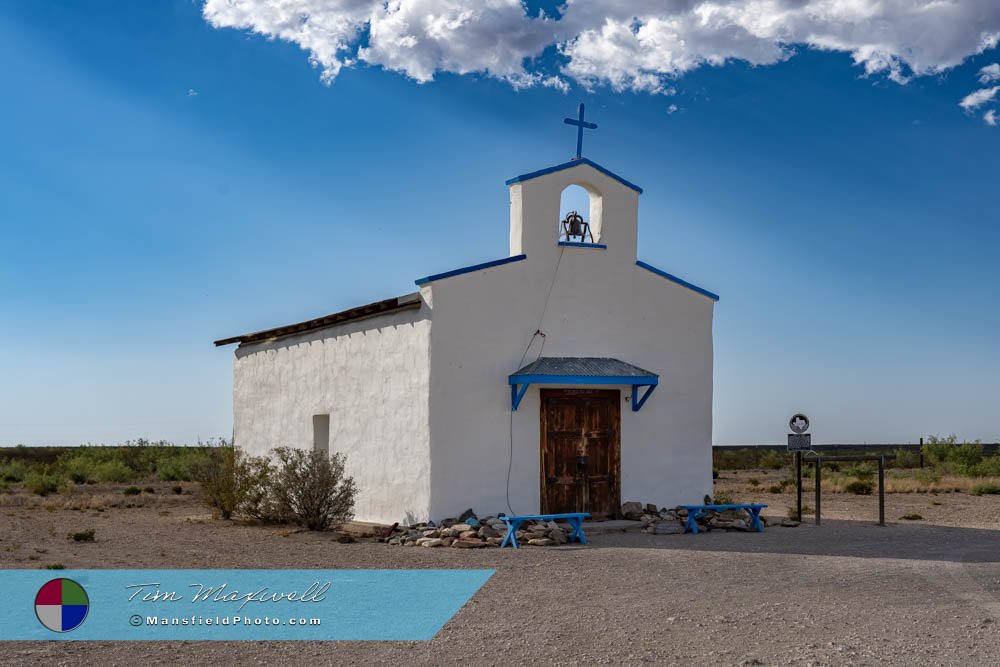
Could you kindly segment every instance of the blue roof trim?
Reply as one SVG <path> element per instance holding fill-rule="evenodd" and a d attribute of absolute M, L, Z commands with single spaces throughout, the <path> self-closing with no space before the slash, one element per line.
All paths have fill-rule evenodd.
<path fill-rule="evenodd" d="M 551 167 L 514 177 L 506 181 L 506 185 L 522 182 L 548 174 L 571 168 L 582 164 L 586 164 L 641 194 L 643 192 L 642 188 L 634 184 L 596 163 L 586 158 L 579 158 Z"/>
<path fill-rule="evenodd" d="M 557 243 L 561 247 L 575 247 L 584 248 L 603 249 L 607 249 L 607 244 L 594 243 L 572 242 L 563 242 L 561 241 Z"/>
<path fill-rule="evenodd" d="M 680 278 L 650 265 L 640 260 L 636 260 L 636 265 L 669 280 L 710 298 L 717 302 L 720 298 L 719 295 L 699 287 Z"/>
<path fill-rule="evenodd" d="M 525 254 L 523 254 L 461 268 L 446 272 L 429 276 L 415 280 L 415 285 L 422 285 L 437 280 L 448 278 L 459 275 L 506 264 L 527 259 Z"/>

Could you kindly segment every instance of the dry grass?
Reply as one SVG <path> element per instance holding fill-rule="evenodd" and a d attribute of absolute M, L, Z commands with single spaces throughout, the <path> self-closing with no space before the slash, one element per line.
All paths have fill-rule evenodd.
<path fill-rule="evenodd" d="M 887 472 L 885 479 L 885 492 L 891 494 L 928 493 L 969 493 L 973 488 L 985 484 L 1000 484 L 1000 477 L 970 477 L 946 474 L 938 475 L 928 471 L 901 469 L 893 469 Z M 771 486 L 790 476 L 787 471 L 722 471 L 722 478 L 726 483 L 726 488 L 731 489 L 741 496 L 749 494 L 758 497 L 766 497 Z M 824 471 L 822 479 L 822 489 L 824 493 L 851 493 L 845 488 L 858 478 L 834 471 Z M 815 488 L 813 478 L 803 478 L 803 491 L 811 491 Z M 795 494 L 795 486 L 792 484 L 785 487 L 781 493 Z M 875 485 L 872 493 L 877 493 L 877 480 L 872 479 Z M 757 481 L 757 485 L 751 484 L 750 479 Z"/>

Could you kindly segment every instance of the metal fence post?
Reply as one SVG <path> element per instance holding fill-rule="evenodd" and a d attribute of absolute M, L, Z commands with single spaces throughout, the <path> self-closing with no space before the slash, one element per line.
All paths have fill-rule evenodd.
<path fill-rule="evenodd" d="M 797 509 L 796 520 L 802 522 L 802 455 L 801 451 L 796 451 L 795 454 L 796 479 L 797 497 Z"/>
<path fill-rule="evenodd" d="M 821 463 L 818 457 L 815 462 L 815 525 L 819 526 L 821 522 Z"/>
<path fill-rule="evenodd" d="M 880 456 L 878 462 L 878 473 L 879 495 L 879 525 L 884 527 L 885 523 L 884 489 L 884 466 L 885 456 Z"/>

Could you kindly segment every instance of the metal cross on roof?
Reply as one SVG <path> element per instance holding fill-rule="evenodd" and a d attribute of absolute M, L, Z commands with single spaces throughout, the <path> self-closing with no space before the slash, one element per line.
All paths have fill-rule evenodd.
<path fill-rule="evenodd" d="M 597 129 L 597 124 L 584 121 L 584 103 L 579 104 L 579 119 L 567 118 L 564 119 L 564 123 L 578 127 L 577 142 L 577 146 L 575 159 L 582 158 L 582 152 L 583 132 L 584 128 L 589 129 Z"/>

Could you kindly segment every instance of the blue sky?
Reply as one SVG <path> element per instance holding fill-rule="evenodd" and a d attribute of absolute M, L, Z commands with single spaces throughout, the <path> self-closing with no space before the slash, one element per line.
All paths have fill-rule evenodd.
<path fill-rule="evenodd" d="M 575 132 L 561 122 L 582 101 L 599 129 L 586 137 L 584 154 L 645 188 L 640 201 L 640 258 L 717 293 L 715 442 L 781 442 L 791 412 L 809 413 L 816 442 L 913 441 L 922 435 L 955 433 L 964 438 L 1000 439 L 1000 278 L 997 273 L 999 129 L 984 118 L 993 103 L 959 106 L 981 84 L 982 70 L 1000 59 L 994 46 L 925 74 L 920 61 L 866 74 L 848 49 L 821 51 L 802 45 L 772 64 L 730 59 L 724 66 L 679 65 L 666 74 L 603 64 L 605 75 L 589 79 L 573 66 L 580 52 L 547 45 L 523 74 L 483 71 L 435 55 L 432 81 L 420 82 L 421 68 L 390 53 L 375 64 L 374 27 L 360 30 L 370 61 L 348 62 L 326 86 L 300 45 L 211 24 L 197 2 L 4 3 L 0 16 L 0 226 L 0 445 L 111 442 L 143 436 L 185 442 L 231 433 L 231 348 L 214 349 L 215 338 L 305 319 L 410 291 L 416 277 L 503 256 L 507 253 L 507 177 L 564 161 L 575 149 Z"/>

